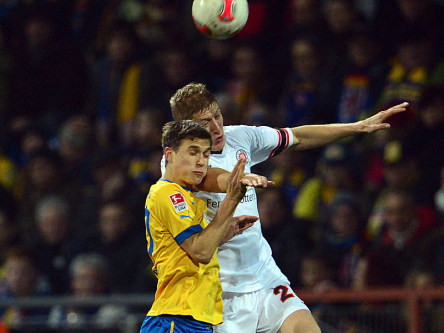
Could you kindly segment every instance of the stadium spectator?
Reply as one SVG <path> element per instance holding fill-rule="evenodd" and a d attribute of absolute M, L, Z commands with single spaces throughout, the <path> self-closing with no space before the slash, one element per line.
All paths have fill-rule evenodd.
<path fill-rule="evenodd" d="M 122 202 L 115 201 L 103 203 L 99 209 L 99 216 L 97 224 L 97 234 L 88 240 L 88 252 L 92 252 L 100 254 L 109 262 L 109 287 L 111 292 L 118 293 L 129 293 L 138 291 L 133 289 L 137 280 L 143 273 L 146 267 L 143 263 L 147 263 L 146 247 L 144 234 L 140 232 L 134 232 L 135 225 L 133 218 L 133 212 Z"/>
<path fill-rule="evenodd" d="M 258 194 L 258 209 L 261 219 L 262 233 L 264 237 L 270 245 L 273 253 L 273 256 L 277 264 L 292 283 L 297 286 L 299 283 L 299 268 L 301 260 L 304 254 L 308 253 L 314 246 L 310 240 L 308 233 L 309 228 L 304 221 L 298 221 L 291 217 L 291 209 L 289 203 L 289 198 L 283 189 L 278 186 L 273 188 L 269 188 Z"/>
<path fill-rule="evenodd" d="M 6 261 L 8 251 L 13 247 L 19 245 L 19 230 L 13 220 L 11 220 L 11 213 L 5 208 L 1 208 L 0 211 L 0 267 L 3 266 L 5 259 Z"/>
<path fill-rule="evenodd" d="M 238 118 L 241 124 L 256 125 L 262 125 L 268 121 L 269 112 L 267 108 L 266 102 L 269 97 L 269 88 L 266 76 L 267 71 L 266 64 L 259 48 L 252 43 L 244 43 L 235 48 L 231 56 L 231 76 L 227 81 L 225 85 L 219 93 L 226 93 L 232 96 L 236 102 L 239 114 Z"/>
<path fill-rule="evenodd" d="M 326 256 L 331 264 L 336 268 L 333 277 L 342 287 L 350 287 L 352 273 L 355 268 L 355 259 L 364 249 L 366 245 L 365 232 L 365 218 L 363 204 L 360 200 L 361 198 L 350 192 L 344 191 L 336 194 L 333 198 L 330 204 L 326 207 L 326 211 L 324 215 L 318 223 L 318 230 L 317 241 L 318 247 Z"/>
<path fill-rule="evenodd" d="M 326 207 L 332 200 L 335 194 L 342 190 L 348 190 L 352 191 L 356 190 L 356 180 L 353 175 L 354 169 L 353 161 L 351 152 L 349 148 L 341 144 L 335 143 L 325 147 L 322 154 L 318 160 L 317 173 L 303 184 L 301 188 L 297 199 L 293 208 L 293 215 L 299 219 L 304 219 L 315 223 L 319 218 Z M 314 227 L 312 237 L 315 237 L 315 229 Z"/>
<path fill-rule="evenodd" d="M 391 267 L 391 270 L 385 271 L 386 275 L 381 277 L 381 285 L 401 285 L 408 273 L 409 268 L 420 262 L 427 266 L 432 264 L 435 245 L 434 239 L 436 239 L 438 224 L 437 216 L 432 209 L 417 204 L 408 192 L 397 189 L 390 189 L 386 194 L 382 207 L 382 211 L 384 224 L 382 229 L 371 242 L 371 247 L 368 252 L 375 258 L 368 267 L 369 272 L 375 271 L 371 264 L 377 264 L 378 260 L 386 262 L 386 267 Z"/>
<path fill-rule="evenodd" d="M 36 6 L 27 6 L 21 26 L 23 37 L 13 51 L 13 62 L 11 70 L 13 74 L 10 83 L 10 103 L 7 112 L 7 122 L 11 129 L 18 130 L 27 124 L 41 126 L 51 137 L 56 134 L 58 126 L 71 115 L 84 107 L 87 96 L 87 66 L 80 52 L 70 40 L 70 35 L 63 35 L 58 19 L 62 16 L 61 12 L 54 11 L 50 6 Z"/>
<path fill-rule="evenodd" d="M 49 314 L 48 323 L 52 328 L 59 329 L 83 329 L 92 328 L 107 329 L 118 327 L 124 327 L 124 319 L 128 312 L 128 310 L 125 306 L 112 304 L 106 304 L 101 306 L 73 307 L 57 305 L 51 309 Z M 79 254 L 74 258 L 70 265 L 70 296 L 74 296 L 83 299 L 87 299 L 96 296 L 110 295 L 108 285 L 110 276 L 106 259 L 100 255 L 92 253 Z"/>
<path fill-rule="evenodd" d="M 325 62 L 325 49 L 320 41 L 309 35 L 303 35 L 292 40 L 289 44 L 289 52 L 291 67 L 288 68 L 288 72 L 283 73 L 285 84 L 282 92 L 279 93 L 280 101 L 280 117 L 276 117 L 275 123 L 279 119 L 289 126 L 293 126 L 302 125 L 310 123 L 322 123 L 335 121 L 334 113 L 329 103 L 336 104 L 338 97 L 336 93 L 337 88 L 333 85 L 333 77 L 330 75 L 331 71 L 324 66 Z"/>
<path fill-rule="evenodd" d="M 95 133 L 97 142 L 101 148 L 110 148 L 113 144 L 121 142 L 120 133 L 126 133 L 125 127 L 130 125 L 138 110 L 139 95 L 138 90 L 142 67 L 139 57 L 139 42 L 136 34 L 132 26 L 128 24 L 116 23 L 107 34 L 106 41 L 106 52 L 102 56 L 95 60 L 91 67 L 91 84 L 89 88 L 90 96 L 88 111 L 95 121 L 96 129 Z"/>
<path fill-rule="evenodd" d="M 72 259 L 78 254 L 85 250 L 85 245 L 83 240 L 79 238 L 74 231 L 71 211 L 72 209 L 67 201 L 61 197 L 56 195 L 48 195 L 39 200 L 35 209 L 35 221 L 37 225 L 37 233 L 32 241 L 28 244 L 33 251 L 39 268 L 48 278 L 53 290 L 57 294 L 63 294 L 67 292 L 69 287 L 69 275 L 68 268 Z"/>
<path fill-rule="evenodd" d="M 388 68 L 387 62 L 382 51 L 382 44 L 379 38 L 371 28 L 363 27 L 354 29 L 346 39 L 346 51 L 347 61 L 341 87 L 340 99 L 337 112 L 337 122 L 351 122 L 360 120 L 372 114 L 378 97 L 380 96 L 384 81 Z"/>
<path fill-rule="evenodd" d="M 276 186 L 282 188 L 286 195 L 287 199 L 291 206 L 290 209 L 295 203 L 298 197 L 300 189 L 307 180 L 313 175 L 312 166 L 315 162 L 315 156 L 312 156 L 309 151 L 304 151 L 292 150 L 284 154 L 279 155 L 270 161 L 264 171 L 267 171 L 268 177 L 270 180 L 275 182 Z"/>
<path fill-rule="evenodd" d="M 21 247 L 14 247 L 8 251 L 4 265 L 4 274 L 0 279 L 0 299 L 11 299 L 20 297 L 39 296 L 47 296 L 52 294 L 50 285 L 45 276 L 41 273 L 35 260 L 33 252 Z M 32 326 L 30 323 L 34 322 L 41 326 L 45 321 L 49 312 L 46 309 L 30 308 L 10 307 L 0 309 L 0 317 L 3 322 L 11 328 L 20 329 L 25 329 Z"/>

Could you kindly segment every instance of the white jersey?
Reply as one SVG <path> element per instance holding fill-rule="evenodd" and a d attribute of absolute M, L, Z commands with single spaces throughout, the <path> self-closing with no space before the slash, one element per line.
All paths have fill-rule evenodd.
<path fill-rule="evenodd" d="M 262 234 L 259 220 L 250 228 L 219 247 L 218 254 L 218 259 L 220 266 L 220 278 L 224 292 L 246 293 L 269 287 L 274 282 L 278 280 L 289 283 L 274 261 L 270 247 Z M 224 130 L 225 136 L 225 146 L 221 152 L 211 154 L 208 166 L 220 168 L 230 171 L 234 168 L 240 156 L 246 157 L 245 173 L 251 173 L 251 167 L 276 155 L 293 145 L 293 136 L 290 129 L 278 129 L 262 126 L 258 127 L 250 126 L 225 126 Z M 257 205 L 257 197 L 255 188 L 249 187 L 243 199 L 239 204 L 233 216 L 246 215 L 259 216 Z M 225 197 L 226 193 L 214 193 L 201 191 L 195 194 L 207 203 L 207 220 L 211 221 L 216 213 L 219 206 Z M 164 171 L 164 163 L 162 163 L 162 171 Z"/>

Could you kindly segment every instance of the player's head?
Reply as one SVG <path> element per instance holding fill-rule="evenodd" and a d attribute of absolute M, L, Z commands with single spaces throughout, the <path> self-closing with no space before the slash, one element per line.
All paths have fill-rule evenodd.
<path fill-rule="evenodd" d="M 209 92 L 204 84 L 196 83 L 191 83 L 176 91 L 176 93 L 170 98 L 170 105 L 174 119 L 178 121 L 185 120 L 192 120 L 204 126 L 211 135 L 213 142 L 212 150 L 219 151 L 223 149 L 225 143 L 223 125 L 223 118 L 219 106 L 215 97 L 211 92 Z"/>
<path fill-rule="evenodd" d="M 183 120 L 169 122 L 164 125 L 162 133 L 162 146 L 164 150 L 166 165 L 165 177 L 170 180 L 183 186 L 191 187 L 200 183 L 206 175 L 211 147 L 212 142 L 210 133 L 201 125 L 191 120 Z"/>

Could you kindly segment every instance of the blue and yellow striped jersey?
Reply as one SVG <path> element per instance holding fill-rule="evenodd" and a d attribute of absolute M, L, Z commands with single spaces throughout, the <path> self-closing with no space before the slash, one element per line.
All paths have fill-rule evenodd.
<path fill-rule="evenodd" d="M 219 266 L 215 252 L 210 263 L 205 265 L 193 260 L 180 246 L 183 241 L 192 235 L 203 230 L 208 224 L 204 216 L 206 209 L 206 203 L 194 195 L 191 190 L 161 178 L 157 183 L 152 186 L 146 200 L 145 213 L 147 248 L 154 265 L 153 269 L 158 278 L 155 300 L 148 314 L 150 316 L 155 316 L 163 314 L 178 315 L 188 315 L 197 320 L 215 325 L 222 322 L 222 313 L 223 305 L 221 297 L 222 288 L 219 279 Z"/>

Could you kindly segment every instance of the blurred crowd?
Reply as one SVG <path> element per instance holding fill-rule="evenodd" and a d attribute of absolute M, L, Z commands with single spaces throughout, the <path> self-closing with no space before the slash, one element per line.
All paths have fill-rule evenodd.
<path fill-rule="evenodd" d="M 218 98 L 226 125 L 239 124 L 286 127 L 337 122 L 355 122 L 405 100 L 411 103 L 407 111 L 390 119 L 391 129 L 356 137 L 310 151 L 288 151 L 253 170 L 276 182 L 277 186 L 258 193 L 263 233 L 273 249 L 273 256 L 294 287 L 322 292 L 334 288 L 361 288 L 381 286 L 427 287 L 444 284 L 444 43 L 444 3 L 438 0 L 249 0 L 250 15 L 246 26 L 237 36 L 223 41 L 206 38 L 193 26 L 190 0 L 1 0 L 0 5 L 0 293 L 0 298 L 46 295 L 95 295 L 155 292 L 156 282 L 145 247 L 144 202 L 149 186 L 160 178 L 161 126 L 171 118 L 168 99 L 179 88 L 190 82 L 203 82 Z M 52 325 L 70 325 L 91 317 L 118 320 L 124 309 L 75 309 L 56 307 L 47 314 Z M 15 326 L 37 311 L 13 308 L 0 310 L 0 320 Z"/>

